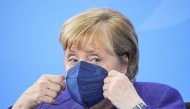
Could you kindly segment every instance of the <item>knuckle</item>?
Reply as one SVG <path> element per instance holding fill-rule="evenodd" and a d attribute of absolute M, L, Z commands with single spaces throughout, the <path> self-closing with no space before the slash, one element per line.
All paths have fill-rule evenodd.
<path fill-rule="evenodd" d="M 47 102 L 51 104 L 55 103 L 55 99 L 51 98 L 50 98 L 46 100 L 48 101 Z"/>
<path fill-rule="evenodd" d="M 52 104 L 56 101 L 55 100 L 53 97 L 49 97 L 44 95 L 40 93 L 38 93 L 36 97 L 36 98 L 39 104 L 40 103 L 44 102 Z"/>
<path fill-rule="evenodd" d="M 103 95 L 106 99 L 107 98 L 106 93 L 104 90 Z"/>
<path fill-rule="evenodd" d="M 58 92 L 61 90 L 61 86 L 59 85 L 57 86 Z"/>
<path fill-rule="evenodd" d="M 117 77 L 115 78 L 114 79 L 114 80 L 113 84 L 116 85 L 121 83 L 119 82 L 123 82 L 122 79 L 122 78 Z"/>
<path fill-rule="evenodd" d="M 107 80 L 107 76 L 104 80 L 104 82 L 105 84 Z"/>
<path fill-rule="evenodd" d="M 102 89 L 105 90 L 105 86 L 104 84 Z"/>
<path fill-rule="evenodd" d="M 40 94 L 42 93 L 37 93 L 36 97 L 37 101 L 42 102 L 43 102 L 43 95 Z"/>
<path fill-rule="evenodd" d="M 44 74 L 40 77 L 42 78 L 46 78 L 50 75 L 48 74 Z"/>
<path fill-rule="evenodd" d="M 44 89 L 46 86 L 46 82 L 44 81 L 39 81 L 37 87 L 38 91 L 40 89 Z"/>
<path fill-rule="evenodd" d="M 62 93 L 61 89 L 57 94 L 58 95 L 60 95 Z"/>
<path fill-rule="evenodd" d="M 55 92 L 52 94 L 52 98 L 56 98 L 58 94 L 59 93 Z"/>
<path fill-rule="evenodd" d="M 105 98 L 109 98 L 109 91 L 105 91 L 104 90 L 103 95 Z"/>
<path fill-rule="evenodd" d="M 110 70 L 108 74 L 113 74 L 114 72 L 114 70 Z"/>
<path fill-rule="evenodd" d="M 54 84 L 53 88 L 54 86 L 54 91 L 59 92 L 61 90 L 61 86 L 57 84 Z"/>
<path fill-rule="evenodd" d="M 115 80 L 114 84 L 119 83 L 119 81 L 122 79 L 118 78 L 113 79 Z"/>
<path fill-rule="evenodd" d="M 109 85 L 108 84 L 104 84 L 103 87 L 103 89 L 104 91 L 109 89 Z"/>
<path fill-rule="evenodd" d="M 117 84 L 115 82 L 112 82 L 112 83 L 109 87 L 108 89 L 110 93 L 111 92 L 116 89 L 117 89 Z"/>
<path fill-rule="evenodd" d="M 37 83 L 40 85 L 44 85 L 46 82 L 42 80 Z"/>
<path fill-rule="evenodd" d="M 64 82 L 63 81 L 63 79 L 59 77 L 57 79 L 58 83 Z"/>
<path fill-rule="evenodd" d="M 110 72 L 114 72 L 114 70 L 110 70 Z"/>

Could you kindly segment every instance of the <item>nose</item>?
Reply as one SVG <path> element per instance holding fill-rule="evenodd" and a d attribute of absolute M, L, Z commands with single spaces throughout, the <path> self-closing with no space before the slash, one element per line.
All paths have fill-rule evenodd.
<path fill-rule="evenodd" d="M 81 58 L 80 57 L 79 62 L 81 61 L 89 63 L 87 59 L 85 58 Z"/>

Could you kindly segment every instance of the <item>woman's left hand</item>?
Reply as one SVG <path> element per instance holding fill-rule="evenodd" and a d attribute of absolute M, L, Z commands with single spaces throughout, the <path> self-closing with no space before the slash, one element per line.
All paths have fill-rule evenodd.
<path fill-rule="evenodd" d="M 113 104 L 115 106 L 120 109 L 131 109 L 135 107 L 138 104 L 142 103 L 143 101 L 139 96 L 136 91 L 133 85 L 129 80 L 127 76 L 117 71 L 113 70 L 112 70 L 108 72 L 108 76 L 104 79 L 104 87 L 103 85 L 104 94 L 103 92 L 104 97 L 109 99 Z"/>

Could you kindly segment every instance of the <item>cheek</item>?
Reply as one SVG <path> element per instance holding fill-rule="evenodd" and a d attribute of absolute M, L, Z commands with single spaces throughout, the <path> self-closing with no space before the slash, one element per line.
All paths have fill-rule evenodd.
<path fill-rule="evenodd" d="M 102 67 L 104 67 L 107 71 L 114 70 L 115 70 L 119 72 L 121 71 L 121 64 L 117 56 L 113 55 L 115 56 L 109 56 L 109 54 L 104 62 L 103 61 Z"/>
<path fill-rule="evenodd" d="M 101 67 L 104 67 L 109 73 L 110 70 L 114 70 L 119 71 L 121 70 L 120 65 L 116 62 L 111 62 L 107 64 L 106 64 L 103 66 Z"/>
<path fill-rule="evenodd" d="M 65 69 L 66 73 L 67 73 L 69 69 L 67 65 L 65 65 Z"/>
<path fill-rule="evenodd" d="M 66 73 L 67 73 L 70 68 L 67 62 L 66 63 L 66 59 L 64 62 L 64 66 Z"/>

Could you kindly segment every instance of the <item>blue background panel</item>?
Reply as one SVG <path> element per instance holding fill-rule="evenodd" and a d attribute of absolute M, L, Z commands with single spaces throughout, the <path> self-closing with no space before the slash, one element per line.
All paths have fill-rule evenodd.
<path fill-rule="evenodd" d="M 139 0 L 140 1 L 118 0 L 87 0 L 89 1 L 82 0 L 78 1 L 72 0 L 67 1 L 61 0 L 52 1 L 44 0 L 35 0 L 31 1 L 21 0 L 17 1 L 5 0 L 1 0 L 0 7 L 0 87 L 1 91 L 0 98 L 1 98 L 0 103 L 2 109 L 14 104 L 14 103 L 23 92 L 29 87 L 43 74 L 51 74 L 58 75 L 62 74 L 66 75 L 64 68 L 63 60 L 64 53 L 59 42 L 59 32 L 64 21 L 73 16 L 90 8 L 99 7 L 108 7 L 120 11 L 130 19 L 134 25 L 139 38 L 140 57 L 139 70 L 137 77 L 137 81 L 157 82 L 169 85 L 179 90 L 185 102 L 190 101 L 190 95 L 189 90 L 190 84 L 190 57 L 189 59 L 190 53 L 190 11 L 190 0 L 145 0 L 147 1 Z"/>

